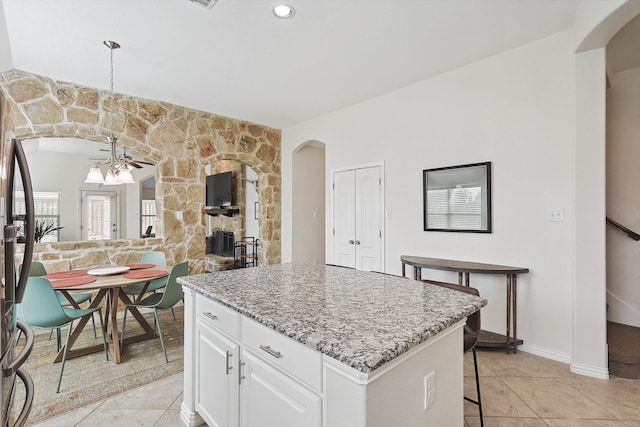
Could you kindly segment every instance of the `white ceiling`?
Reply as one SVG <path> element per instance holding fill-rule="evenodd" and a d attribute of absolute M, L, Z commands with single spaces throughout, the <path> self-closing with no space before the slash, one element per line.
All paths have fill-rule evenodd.
<path fill-rule="evenodd" d="M 270 8 L 278 0 L 221 0 L 210 10 L 186 0 L 1 0 L 6 20 L 12 67 L 58 79 L 104 89 L 109 87 L 109 51 L 101 42 L 110 38 L 123 46 L 115 52 L 115 91 L 150 99 L 159 100 L 279 128 L 284 128 L 450 70 L 571 27 L 578 0 L 290 0 L 297 13 L 292 20 L 280 20 L 271 15 Z"/>

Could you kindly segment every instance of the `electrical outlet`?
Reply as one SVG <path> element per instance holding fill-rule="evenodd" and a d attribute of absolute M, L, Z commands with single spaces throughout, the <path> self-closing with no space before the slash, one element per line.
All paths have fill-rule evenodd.
<path fill-rule="evenodd" d="M 436 398 L 436 391 L 435 370 L 424 377 L 424 410 L 428 409 L 434 402 Z"/>
<path fill-rule="evenodd" d="M 558 222 L 564 221 L 564 209 L 562 208 L 548 208 L 547 211 L 547 221 L 551 221 Z"/>

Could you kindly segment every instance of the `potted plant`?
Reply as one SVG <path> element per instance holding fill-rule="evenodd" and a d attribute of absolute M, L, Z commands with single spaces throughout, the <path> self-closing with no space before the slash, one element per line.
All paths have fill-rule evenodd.
<path fill-rule="evenodd" d="M 36 220 L 34 228 L 34 239 L 36 243 L 40 243 L 43 237 L 47 235 L 65 227 L 62 226 L 56 227 L 52 221 L 40 220 Z"/>

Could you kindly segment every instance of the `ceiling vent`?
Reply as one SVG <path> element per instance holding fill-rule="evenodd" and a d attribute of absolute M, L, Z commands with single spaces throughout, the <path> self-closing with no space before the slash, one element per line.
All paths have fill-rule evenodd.
<path fill-rule="evenodd" d="M 207 8 L 210 9 L 216 4 L 218 0 L 189 0 L 193 3 L 195 3 Z"/>

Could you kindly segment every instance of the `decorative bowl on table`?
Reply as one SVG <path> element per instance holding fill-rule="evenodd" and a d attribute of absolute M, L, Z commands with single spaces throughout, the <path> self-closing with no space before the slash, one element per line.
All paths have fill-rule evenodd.
<path fill-rule="evenodd" d="M 102 276 L 118 274 L 123 273 L 130 270 L 130 267 L 126 266 L 116 266 L 112 267 L 105 267 L 92 269 L 87 272 L 87 274 L 95 276 Z"/>

